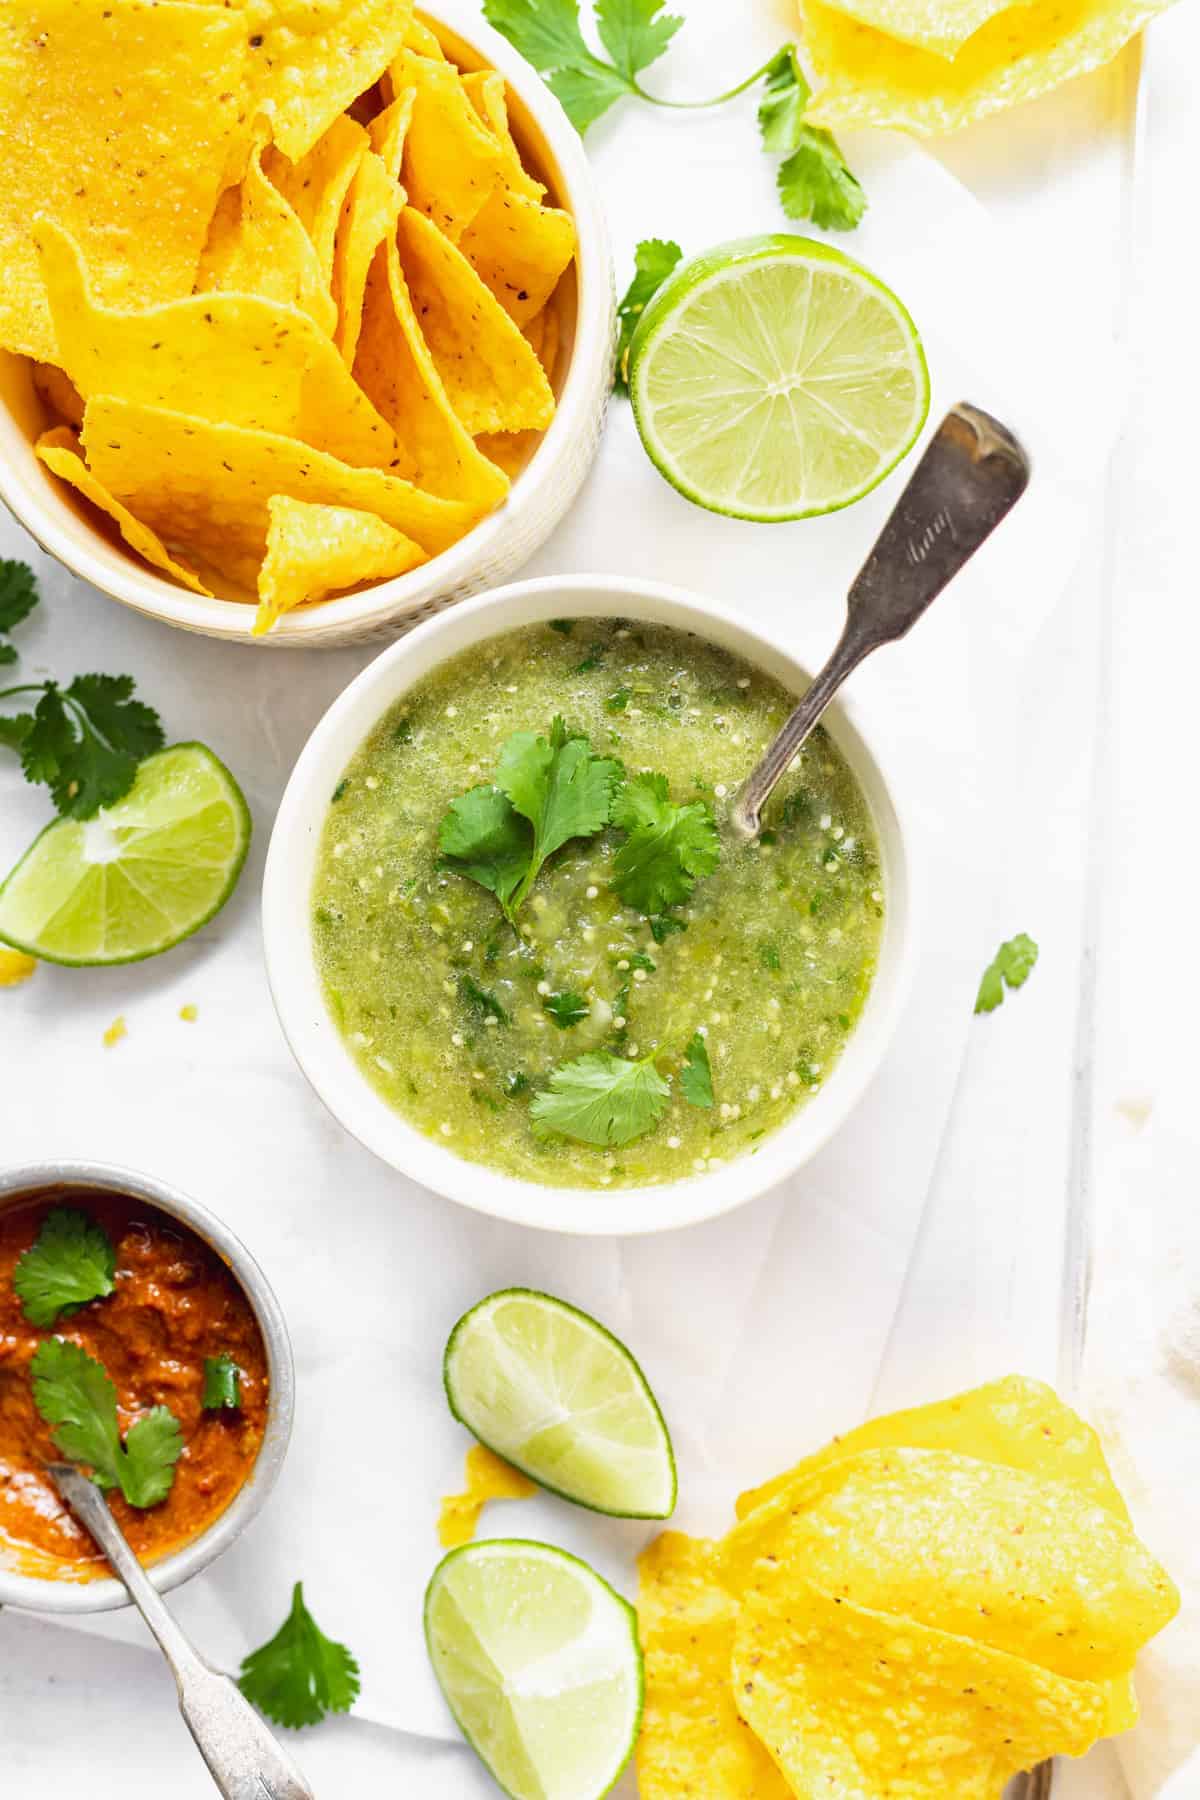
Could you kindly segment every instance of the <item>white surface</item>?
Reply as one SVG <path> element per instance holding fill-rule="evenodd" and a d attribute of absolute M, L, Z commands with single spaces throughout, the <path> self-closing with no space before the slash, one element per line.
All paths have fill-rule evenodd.
<path fill-rule="evenodd" d="M 1089 740 L 1097 685 L 1080 650 L 1102 605 L 1103 556 L 1097 554 L 1074 587 L 1070 603 L 1036 633 L 1034 649 L 1053 657 L 1040 681 L 1007 688 L 1023 697 L 1017 715 L 1047 721 L 1019 775 L 1013 734 L 1003 739 L 1005 776 L 994 813 L 997 854 L 986 884 L 1002 932 L 1030 928 L 1043 942 L 1043 964 L 1020 1000 L 975 1029 L 910 1295 L 929 1295 L 932 1306 L 906 1305 L 888 1378 L 897 1388 L 929 1377 L 945 1388 L 1001 1361 L 1043 1368 L 1053 1349 L 1057 1279 L 1044 1278 L 1029 1310 L 1020 1299 L 1042 1270 L 1048 1211 L 1056 1205 L 1071 1160 L 1070 1074 L 1085 893 Z M 21 1794 L 40 1800 L 75 1778 L 97 1796 L 211 1793 L 174 1715 L 168 1681 L 147 1656 L 93 1645 L 7 1614 L 0 1622 L 3 1769 Z M 1017 242 L 1039 246 L 1038 283 L 1076 300 L 1079 317 L 1104 318 L 1111 304 L 1122 181 L 1121 77 L 1110 73 L 1036 109 L 1008 134 L 958 141 L 952 151 Z M 467 1757 L 351 1721 L 328 1725 L 302 1742 L 301 1753 L 319 1791 L 364 1797 L 396 1779 L 424 1797 L 487 1792 Z M 322 657 L 289 713 L 261 677 L 235 691 L 222 683 L 228 663 L 202 653 L 188 668 L 205 689 L 178 701 L 172 724 L 219 738 L 245 709 L 258 711 L 273 760 L 259 791 L 275 787 L 319 698 L 334 693 L 356 659 Z M 1164 878 L 1150 853 L 1161 839 L 1143 839 L 1143 872 L 1154 888 L 1131 886 L 1112 952 L 1126 975 L 1115 1017 L 1101 1008 L 1101 1043 L 1136 1042 L 1158 1057 L 1180 1043 L 1171 1018 L 1145 1002 L 1149 899 L 1160 905 Z M 664 1240 L 661 1270 L 649 1263 L 637 1273 L 666 1340 L 705 1350 L 714 1299 L 724 1246 L 715 1233 L 706 1255 L 712 1289 L 683 1294 Z M 201 1073 L 207 1055 L 252 1060 L 269 1048 L 255 1033 L 260 994 L 248 994 L 245 1019 L 200 1018 L 201 1045 L 180 1052 L 177 1124 L 201 1113 L 217 1085 Z M 829 1314 L 801 1321 L 829 1365 L 828 1347 L 878 1361 L 842 1304 L 851 1284 L 839 1256 L 860 1257 L 873 1238 L 838 1244 L 838 1216 L 830 1214 L 806 1247 L 829 1271 Z M 80 1029 L 90 1031 L 122 1006 L 131 1017 L 172 1016 L 180 1001 L 195 997 L 199 964 L 185 963 L 133 976 L 136 1000 L 106 1007 L 103 994 L 84 1001 Z M 231 1146 L 226 1165 L 266 1208 L 287 1194 L 289 1145 L 269 1142 L 274 1112 Z M 1127 452 L 1134 464 L 1152 437 L 1174 446 L 1178 464 L 1164 460 L 1179 509 L 1184 505 L 1182 428 L 1170 435 L 1177 370 L 1172 345 L 1160 339 L 1150 347 L 1164 397 Z M 1119 524 L 1123 555 L 1137 568 L 1139 547 L 1163 534 L 1169 504 L 1158 484 L 1123 509 Z M 1174 848 L 1186 800 L 1184 768 L 1159 755 L 1152 764 L 1154 817 Z M 140 665 L 111 613 L 104 615 L 107 665 L 143 667 L 152 693 L 150 643 L 162 635 L 137 631 Z M 1114 671 L 1136 727 L 1153 723 L 1154 668 L 1128 689 L 1120 663 Z M 1092 1759 L 1063 1785 L 1064 1800 L 1113 1794 L 1106 1765 Z M 463 1281 L 466 1298 L 508 1274 L 501 1245 Z M 780 1400 L 768 1369 L 736 1391 L 738 1404 L 759 1395 L 767 1425 Z M 1181 919 L 1181 958 L 1153 992 L 1167 1010 L 1186 979 L 1188 935 Z M 1175 597 L 1158 603 L 1161 621 L 1190 627 L 1190 594 L 1177 572 Z M 329 1566 L 315 1590 L 335 1630 L 344 1573 Z M 674 204 L 669 217 L 638 216 L 628 234 L 684 229 Z M 998 708 L 1007 696 L 983 666 L 969 692 Z M 218 931 L 247 930 L 250 898 L 244 889 Z M 1177 67 L 1194 66 L 1198 33 L 1176 32 Z M 696 1390 L 711 1389 L 717 1371 L 702 1363 L 692 1371 Z M 74 1093 L 58 1102 L 65 1130 L 76 1110 Z M 1195 124 L 1179 164 L 1195 167 Z M 1041 1322 L 1039 1345 L 1022 1346 L 1032 1318 Z M 579 1273 L 603 1288 L 594 1256 Z M 1065 749 L 1076 752 L 1065 780 L 1056 759 Z M 157 646 L 159 666 L 173 654 L 174 640 Z M 1008 1326 L 993 1324 L 998 1289 Z M 694 551 L 702 572 L 710 554 L 701 540 Z M 455 1234 L 447 1228 L 437 1247 L 453 1251 Z M 436 1202 L 411 1212 L 425 1226 Z M 992 949 L 990 920 L 977 961 Z M 100 605 L 81 599 L 81 621 Z"/>

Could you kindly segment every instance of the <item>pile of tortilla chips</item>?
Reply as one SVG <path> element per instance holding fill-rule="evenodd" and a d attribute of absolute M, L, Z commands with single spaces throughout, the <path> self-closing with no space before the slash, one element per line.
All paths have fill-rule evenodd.
<path fill-rule="evenodd" d="M 498 504 L 552 416 L 559 327 L 556 292 L 576 250 L 573 224 L 526 166 L 509 126 L 505 80 L 492 70 L 461 71 L 407 0 L 171 0 L 8 0 L 0 27 L 0 347 L 29 357 L 50 424 L 36 447 L 47 468 L 100 512 L 142 559 L 196 592 L 258 603 L 256 634 L 292 608 L 402 573 L 451 545 Z"/>
<path fill-rule="evenodd" d="M 953 131 L 998 110 L 1035 97 L 1110 61 L 1170 0 L 923 0 L 798 0 L 805 53 L 814 89 L 806 118 L 821 127 L 891 126 L 929 135 Z"/>
<path fill-rule="evenodd" d="M 935 1800 L 998 1800 L 1009 1778 L 1054 1754 L 1081 1756 L 1100 1738 L 1128 1728 L 1138 1716 L 1131 1675 L 1138 1649 L 1178 1611 L 1177 1590 L 1134 1534 L 1093 1431 L 1046 1386 L 1014 1376 L 939 1403 L 873 1420 L 738 1501 L 738 1523 L 719 1544 L 665 1532 L 640 1560 L 639 1619 L 646 1666 L 646 1702 L 638 1762 L 641 1800 Z"/>

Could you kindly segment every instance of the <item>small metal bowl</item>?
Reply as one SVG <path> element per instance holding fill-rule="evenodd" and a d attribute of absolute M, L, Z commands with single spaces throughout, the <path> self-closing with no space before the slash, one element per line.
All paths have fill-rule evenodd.
<path fill-rule="evenodd" d="M 187 1226 L 230 1268 L 250 1303 L 262 1335 L 267 1358 L 269 1389 L 265 1434 L 251 1474 L 228 1508 L 200 1536 L 148 1567 L 149 1578 L 160 1592 L 171 1591 L 204 1569 L 233 1544 L 264 1505 L 281 1470 L 293 1425 L 295 1394 L 294 1362 L 290 1339 L 280 1306 L 262 1270 L 240 1240 L 204 1206 L 155 1178 L 120 1167 L 89 1161 L 52 1161 L 0 1171 L 0 1210 L 36 1199 L 44 1191 L 63 1187 L 105 1190 L 139 1200 Z M 82 1614 L 117 1610 L 130 1604 L 124 1585 L 110 1578 L 77 1581 L 66 1577 L 44 1578 L 17 1573 L 0 1565 L 0 1606 L 50 1614 Z"/>

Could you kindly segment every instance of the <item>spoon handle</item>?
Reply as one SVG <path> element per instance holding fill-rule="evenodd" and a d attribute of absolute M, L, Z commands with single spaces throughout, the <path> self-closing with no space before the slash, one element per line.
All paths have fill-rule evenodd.
<path fill-rule="evenodd" d="M 54 1463 L 47 1468 L 64 1499 L 102 1549 L 157 1642 L 176 1679 L 181 1713 L 224 1800 L 314 1800 L 311 1787 L 231 1679 L 215 1670 L 197 1654 L 136 1558 L 99 1488 L 70 1464 Z"/>
<path fill-rule="evenodd" d="M 934 434 L 849 592 L 847 622 L 837 648 L 740 790 L 729 818 L 734 833 L 749 840 L 759 833 L 762 810 L 773 789 L 839 687 L 858 664 L 875 649 L 906 634 L 1013 507 L 1029 483 L 1030 467 L 1026 453 L 1008 429 L 982 410 L 963 402 L 951 409 Z"/>

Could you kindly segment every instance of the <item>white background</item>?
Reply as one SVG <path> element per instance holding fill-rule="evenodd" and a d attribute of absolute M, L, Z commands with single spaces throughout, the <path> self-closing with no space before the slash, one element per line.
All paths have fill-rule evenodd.
<path fill-rule="evenodd" d="M 943 148 L 943 159 L 995 215 L 1009 257 L 1019 258 L 1032 288 L 1071 295 L 1082 319 L 1125 323 L 1133 352 L 1134 405 L 1078 576 L 1039 638 L 1039 673 L 1012 699 L 1012 729 L 1045 744 L 1045 769 L 1023 757 L 1021 778 L 998 804 L 995 831 L 1013 850 L 1001 880 L 1013 930 L 1028 929 L 1043 942 L 1044 964 L 1019 1001 L 974 1031 L 879 1399 L 885 1403 L 933 1373 L 942 1387 L 989 1375 L 1013 1359 L 1013 1330 L 1040 1332 L 1050 1355 L 1059 1331 L 1060 1266 L 1028 1249 L 1043 1242 L 1036 1215 L 1066 1191 L 1086 1195 L 1123 1106 L 1152 1104 L 1171 1058 L 1192 1055 L 1192 755 L 1179 756 L 1197 636 L 1193 566 L 1183 561 L 1190 493 L 1193 305 L 1186 282 L 1185 245 L 1200 135 L 1185 82 L 1200 45 L 1194 14 L 1185 9 L 1156 28 L 1143 91 L 1147 134 L 1136 186 L 1131 180 L 1133 59 Z M 84 1780 L 94 1796 L 204 1796 L 212 1791 L 175 1715 L 170 1678 L 152 1658 L 6 1613 L 0 1620 L 0 1777 L 26 1800 L 42 1800 Z M 486 1792 L 464 1754 L 352 1720 L 328 1723 L 296 1744 L 318 1793 L 355 1800 L 398 1784 L 424 1796 Z M 344 679 L 337 656 L 305 660 L 309 718 Z M 1107 1763 L 1092 1760 L 1063 1786 L 1074 1800 L 1121 1794 Z M 242 701 L 213 690 L 195 698 L 193 727 L 219 744 L 221 711 Z M 227 1129 L 251 1136 L 263 1122 L 239 1121 L 234 1107 Z M 59 1119 L 70 1116 L 71 1094 L 47 1099 Z M 705 10 L 687 6 L 694 38 Z M 296 743 L 278 745 L 284 763 Z"/>

